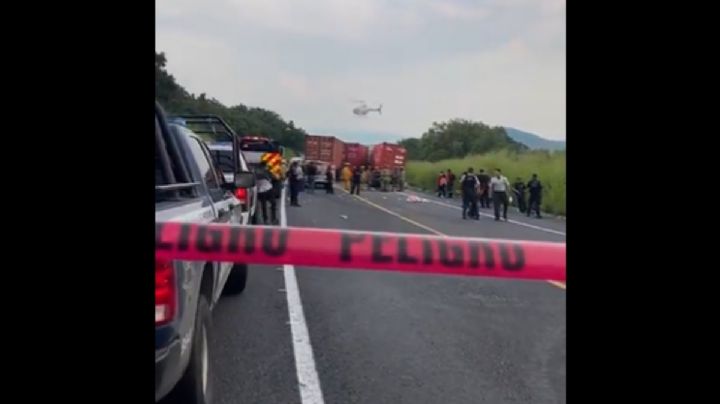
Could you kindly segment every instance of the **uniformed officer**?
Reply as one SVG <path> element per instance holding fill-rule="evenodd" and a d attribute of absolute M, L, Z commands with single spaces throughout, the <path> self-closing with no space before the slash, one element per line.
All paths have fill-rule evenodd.
<path fill-rule="evenodd" d="M 529 217 L 534 209 L 538 218 L 541 218 L 540 209 L 542 195 L 542 191 L 543 187 L 541 183 L 538 178 L 537 174 L 533 174 L 532 179 L 528 182 L 527 186 L 529 193 L 529 199 L 527 215 Z"/>
<path fill-rule="evenodd" d="M 479 187 L 480 183 L 472 168 L 468 168 L 467 172 L 463 174 L 460 180 L 461 190 L 463 201 L 462 218 L 466 219 L 468 215 L 472 218 L 479 220 L 479 215 L 477 203 L 477 188 Z"/>

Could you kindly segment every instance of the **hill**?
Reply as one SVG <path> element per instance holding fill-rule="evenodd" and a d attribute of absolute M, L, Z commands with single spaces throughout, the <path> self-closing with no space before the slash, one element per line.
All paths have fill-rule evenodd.
<path fill-rule="evenodd" d="M 521 152 L 528 149 L 528 147 L 512 139 L 502 127 L 492 127 L 483 123 L 461 119 L 453 119 L 446 122 L 433 122 L 432 126 L 419 138 L 411 138 L 402 140 L 398 143 L 407 149 L 409 160 L 435 161 L 459 157 L 460 158 L 470 154 L 482 154 L 500 150 L 507 150 L 517 152 Z"/>
<path fill-rule="evenodd" d="M 551 140 L 543 138 L 535 134 L 512 128 L 504 127 L 505 131 L 512 139 L 525 145 L 532 149 L 561 150 L 565 149 L 565 141 Z"/>
<path fill-rule="evenodd" d="M 155 88 L 156 100 L 162 105 L 169 115 L 178 114 L 214 114 L 219 116 L 229 124 L 239 135 L 248 134 L 266 136 L 276 140 L 285 146 L 297 150 L 303 150 L 305 130 L 295 127 L 293 121 L 286 121 L 278 114 L 272 111 L 257 107 L 249 107 L 242 104 L 228 107 L 213 98 L 207 98 L 204 93 L 196 96 L 187 92 L 166 69 L 167 60 L 164 53 L 156 53 L 155 68 Z"/>

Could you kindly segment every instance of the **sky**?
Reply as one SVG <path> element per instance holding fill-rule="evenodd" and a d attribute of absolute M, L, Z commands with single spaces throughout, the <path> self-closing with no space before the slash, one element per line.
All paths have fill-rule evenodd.
<path fill-rule="evenodd" d="M 493 126 L 508 126 L 534 133 L 549 139 L 565 140 L 566 120 L 566 0 L 156 0 L 156 51 L 166 53 L 168 70 L 190 93 L 205 93 L 229 106 L 239 103 L 271 109 L 310 133 L 336 135 L 347 141 L 373 142 L 420 136 L 434 123 L 459 118 L 480 121 Z M 382 116 L 372 112 L 363 118 L 353 115 L 354 100 L 364 100 L 371 108 L 383 103 Z"/>

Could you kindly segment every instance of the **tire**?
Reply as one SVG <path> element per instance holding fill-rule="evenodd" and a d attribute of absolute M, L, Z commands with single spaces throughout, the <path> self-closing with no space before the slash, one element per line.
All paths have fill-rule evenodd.
<path fill-rule="evenodd" d="M 231 270 L 223 290 L 223 295 L 235 295 L 241 293 L 245 289 L 247 281 L 247 264 L 235 264 Z"/>
<path fill-rule="evenodd" d="M 211 358 L 209 352 L 209 336 L 211 328 L 211 317 L 209 305 L 206 297 L 201 295 L 199 299 L 194 328 L 191 354 L 187 369 L 182 377 L 170 395 L 172 403 L 193 404 L 208 404 L 212 403 L 213 389 L 213 373 L 211 367 Z"/>

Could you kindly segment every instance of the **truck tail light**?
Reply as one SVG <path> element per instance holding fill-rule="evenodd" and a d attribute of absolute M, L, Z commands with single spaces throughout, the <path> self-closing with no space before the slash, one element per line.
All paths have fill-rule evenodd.
<path fill-rule="evenodd" d="M 248 193 L 246 188 L 237 188 L 235 191 L 235 197 L 239 200 L 241 204 L 249 204 L 248 201 Z"/>
<path fill-rule="evenodd" d="M 170 322 L 175 317 L 177 301 L 176 294 L 176 286 L 173 266 L 171 261 L 156 260 L 155 267 L 155 322 L 156 326 Z"/>

